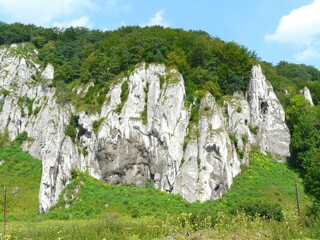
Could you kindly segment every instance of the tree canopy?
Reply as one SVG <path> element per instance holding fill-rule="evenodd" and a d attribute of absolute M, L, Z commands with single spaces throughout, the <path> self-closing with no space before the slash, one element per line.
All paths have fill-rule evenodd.
<path fill-rule="evenodd" d="M 233 42 L 225 42 L 218 38 L 213 37 L 202 31 L 185 31 L 181 29 L 171 29 L 158 26 L 141 28 L 137 26 L 123 27 L 117 30 L 104 32 L 80 27 L 71 27 L 66 29 L 37 27 L 33 25 L 25 25 L 18 23 L 10 24 L 0 23 L 0 44 L 6 44 L 30 41 L 39 49 L 39 58 L 45 63 L 52 63 L 55 68 L 55 76 L 54 85 L 68 84 L 77 80 L 85 83 L 91 81 L 101 84 L 109 81 L 122 72 L 129 70 L 137 64 L 142 62 L 151 63 L 163 63 L 170 67 L 176 67 L 184 75 L 187 94 L 191 100 L 196 90 L 203 89 L 206 82 L 212 82 L 219 91 L 218 95 L 225 94 L 231 94 L 236 91 L 246 91 L 250 78 L 250 69 L 257 59 L 255 52 L 251 52 L 245 47 Z"/>

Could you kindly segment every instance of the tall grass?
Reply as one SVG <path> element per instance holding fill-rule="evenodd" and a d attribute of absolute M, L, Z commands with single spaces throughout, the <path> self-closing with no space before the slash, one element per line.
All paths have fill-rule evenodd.
<path fill-rule="evenodd" d="M 7 192 L 7 216 L 9 221 L 16 220 L 31 219 L 29 218 L 38 214 L 38 196 L 41 174 L 41 162 L 26 152 L 20 150 L 19 146 L 15 145 L 14 146 L 2 147 L 0 149 L 0 159 L 4 162 L 0 167 L 0 177 L 1 193 L 4 186 L 6 186 Z M 1 196 L 0 201 L 1 210 L 3 205 L 3 199 Z M 1 222 L 3 218 L 1 214 L 0 218 Z"/>

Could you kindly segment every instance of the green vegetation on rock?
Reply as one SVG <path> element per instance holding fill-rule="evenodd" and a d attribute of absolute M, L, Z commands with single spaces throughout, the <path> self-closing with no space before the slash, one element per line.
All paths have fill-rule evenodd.
<path fill-rule="evenodd" d="M 145 126 L 148 122 L 148 110 L 147 112 L 148 108 L 147 110 L 148 102 L 148 97 L 149 85 L 147 84 L 144 90 L 145 94 L 145 102 L 144 109 L 141 113 L 142 124 L 143 123 Z"/>
<path fill-rule="evenodd" d="M 123 107 L 128 97 L 129 93 L 129 86 L 128 81 L 124 81 L 121 86 L 121 91 L 120 98 L 121 102 L 120 102 L 115 110 L 118 114 L 120 114 Z"/>
<path fill-rule="evenodd" d="M 100 118 L 102 119 L 96 120 L 94 121 L 92 125 L 93 131 L 96 133 L 98 133 L 99 130 L 102 123 L 103 123 L 104 119 L 105 118 Z"/>
<path fill-rule="evenodd" d="M 73 114 L 70 118 L 70 122 L 69 123 L 66 127 L 65 130 L 65 134 L 70 137 L 74 142 L 77 135 L 77 128 L 78 124 L 77 121 L 77 117 L 74 115 Z"/>

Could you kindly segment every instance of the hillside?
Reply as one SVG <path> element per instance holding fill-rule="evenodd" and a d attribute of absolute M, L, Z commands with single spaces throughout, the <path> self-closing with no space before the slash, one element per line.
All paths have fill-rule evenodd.
<path fill-rule="evenodd" d="M 7 192 L 7 203 L 8 201 L 7 216 L 9 221 L 15 220 L 19 221 L 26 220 L 38 215 L 38 200 L 39 186 L 41 175 L 41 162 L 37 159 L 34 158 L 27 153 L 22 151 L 18 146 L 1 147 L 0 151 L 1 167 L 0 165 L 1 187 L 1 196 L 3 196 L 3 187 L 6 186 Z M 1 197 L 0 204 L 2 210 L 3 208 L 3 197 Z M 3 222 L 3 214 L 1 214 L 0 218 Z"/>
<path fill-rule="evenodd" d="M 137 186 L 144 186 L 149 182 L 156 188 L 169 192 L 178 193 L 188 201 L 217 199 L 223 195 L 231 185 L 234 177 L 240 172 L 240 165 L 248 163 L 248 154 L 252 146 L 257 146 L 261 152 L 270 153 L 279 161 L 284 161 L 289 154 L 290 135 L 285 122 L 285 113 L 270 84 L 265 78 L 259 65 L 252 67 L 249 87 L 245 95 L 240 92 L 218 98 L 210 92 L 201 90 L 196 91 L 197 96 L 193 103 L 189 103 L 184 76 L 177 69 L 168 67 L 163 64 L 138 64 L 128 75 L 121 75 L 103 87 L 92 82 L 85 84 L 69 84 L 68 96 L 78 99 L 77 103 L 92 97 L 89 103 L 98 105 L 98 112 L 78 111 L 73 102 L 61 101 L 61 93 L 58 88 L 51 85 L 55 79 L 55 69 L 50 63 L 43 69 L 39 63 L 37 51 L 31 44 L 21 43 L 2 48 L 0 60 L 3 92 L 1 96 L 2 100 L 2 110 L 0 114 L 0 128 L 8 133 L 10 139 L 14 139 L 24 131 L 27 137 L 23 143 L 23 148 L 32 155 L 42 160 L 42 175 L 39 194 L 40 210 L 45 212 L 56 203 L 61 192 L 72 179 L 72 168 L 87 172 L 98 180 L 114 184 L 131 184 Z M 98 93 L 93 92 L 98 89 Z"/>
<path fill-rule="evenodd" d="M 63 192 L 56 206 L 47 213 L 45 218 L 72 219 L 80 219 L 93 218 L 108 213 L 116 212 L 134 217 L 153 216 L 161 219 L 165 218 L 167 214 L 172 215 L 178 215 L 182 213 L 191 213 L 195 214 L 204 213 L 211 215 L 220 211 L 234 212 L 241 209 L 241 204 L 248 205 L 261 202 L 262 203 L 270 204 L 270 209 L 275 205 L 279 205 L 286 215 L 294 215 L 297 211 L 295 189 L 294 181 L 300 179 L 299 184 L 299 195 L 301 203 L 302 212 L 305 213 L 308 206 L 311 206 L 312 201 L 304 192 L 300 177 L 291 170 L 283 163 L 278 163 L 271 158 L 257 153 L 252 153 L 249 167 L 243 173 L 236 177 L 234 183 L 228 192 L 220 199 L 216 201 L 190 203 L 184 200 L 178 195 L 173 195 L 153 189 L 150 185 L 146 188 L 138 188 L 130 186 L 110 185 L 102 183 L 82 173 L 75 173 L 74 179 Z"/>
<path fill-rule="evenodd" d="M 4 162 L 0 168 L 1 175 L 5 177 L 5 181 L 8 191 L 8 233 L 19 238 L 29 237 L 33 239 L 54 238 L 60 236 L 68 239 L 72 236 L 78 236 L 77 240 L 86 236 L 91 236 L 90 239 L 96 239 L 106 235 L 128 239 L 134 235 L 141 239 L 156 238 L 164 238 L 169 234 L 187 231 L 190 235 L 211 237 L 218 236 L 240 236 L 245 237 L 249 233 L 254 235 L 263 234 L 267 237 L 277 238 L 306 237 L 314 238 L 320 234 L 313 226 L 297 226 L 295 221 L 297 213 L 296 206 L 294 180 L 299 178 L 297 174 L 287 168 L 286 164 L 276 162 L 270 158 L 257 153 L 252 153 L 250 166 L 240 175 L 235 180 L 233 185 L 226 195 L 217 201 L 210 201 L 203 203 L 190 203 L 184 200 L 180 196 L 162 192 L 151 187 L 139 188 L 130 186 L 112 185 L 101 183 L 84 173 L 74 172 L 72 181 L 61 195 L 58 204 L 46 214 L 39 214 L 36 210 L 38 206 L 36 199 L 38 191 L 37 187 L 40 174 L 39 161 L 15 147 L 0 148 L 0 154 Z M 312 202 L 304 193 L 300 178 L 299 183 L 299 193 L 302 215 L 305 216 L 306 209 Z M 240 214 L 241 210 L 250 215 L 257 214 L 268 218 L 265 220 L 250 220 Z M 226 232 L 220 224 L 227 224 L 230 218 L 237 219 L 241 222 L 234 222 L 229 226 L 234 231 Z M 256 203 L 260 203 L 260 209 L 248 208 Z M 13 195 L 11 191 L 17 188 L 21 189 L 18 193 Z M 251 228 L 260 221 L 261 226 L 256 229 Z M 148 231 L 143 231 L 143 225 L 149 225 Z M 20 171 L 23 169 L 30 169 L 30 171 Z M 103 224 L 107 224 L 108 228 L 104 228 Z M 285 224 L 290 224 L 287 230 Z M 206 231 L 212 228 L 216 231 Z M 86 223 L 80 219 L 87 219 Z M 154 224 L 159 227 L 150 227 Z M 19 230 L 14 227 L 19 225 Z M 0 199 L 0 205 L 4 204 Z M 16 162 L 18 157 L 20 163 Z"/>
<path fill-rule="evenodd" d="M 46 28 L 16 23 L 8 24 L 0 22 L 0 64 L 0 179 L 8 188 L 8 218 L 14 235 L 35 238 L 38 234 L 69 238 L 77 232 L 89 231 L 91 239 L 100 238 L 106 234 L 118 238 L 158 238 L 174 235 L 180 237 L 227 237 L 244 238 L 248 234 L 256 238 L 319 238 L 318 226 L 320 215 L 320 123 L 320 71 L 312 66 L 282 62 L 275 66 L 260 59 L 255 52 L 234 42 L 227 42 L 203 32 L 159 27 L 125 27 L 105 32 L 83 28 Z M 294 182 L 298 178 L 302 217 L 297 218 Z M 143 231 L 143 224 L 149 225 L 150 231 Z M 32 221 L 41 223 L 35 230 Z M 21 233 L 15 230 L 21 224 Z M 110 228 L 102 229 L 106 223 Z M 54 228 L 47 228 L 52 223 Z"/>

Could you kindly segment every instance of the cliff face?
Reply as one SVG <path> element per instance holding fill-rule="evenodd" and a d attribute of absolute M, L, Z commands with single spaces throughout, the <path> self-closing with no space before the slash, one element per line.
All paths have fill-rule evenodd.
<path fill-rule="evenodd" d="M 288 146 L 290 138 L 289 131 L 285 124 L 285 113 L 273 90 L 272 85 L 266 81 L 265 77 L 262 73 L 260 66 L 255 66 L 252 70 L 252 77 L 247 95 L 247 99 L 250 107 L 250 121 L 253 127 L 257 127 L 257 133 L 255 137 L 256 146 L 258 145 L 261 151 L 267 153 L 272 153 L 274 157 L 280 160 L 285 160 L 285 157 L 290 155 Z"/>
<path fill-rule="evenodd" d="M 233 177 L 240 172 L 240 165 L 248 163 L 248 151 L 252 145 L 258 145 L 261 151 L 273 153 L 280 161 L 289 155 L 290 136 L 284 121 L 284 112 L 271 87 L 267 82 L 258 66 L 253 68 L 250 86 L 246 97 L 240 94 L 225 98 L 223 105 L 217 103 L 212 95 L 208 94 L 201 100 L 198 122 L 189 122 L 191 106 L 186 106 L 183 76 L 174 69 L 169 70 L 163 65 L 142 65 L 136 68 L 129 77 L 122 78 L 111 86 L 100 112 L 95 114 L 77 113 L 72 105 L 59 105 L 55 97 L 55 89 L 48 87 L 54 76 L 54 68 L 49 64 L 45 69 L 41 69 L 36 52 L 24 45 L 13 46 L 0 49 L 0 101 L 2 108 L 0 115 L 0 131 L 8 129 L 11 140 L 24 131 L 28 132 L 29 140 L 24 143 L 23 147 L 36 157 L 41 158 L 43 166 L 39 197 L 40 211 L 45 212 L 56 202 L 63 188 L 70 181 L 72 167 L 87 172 L 96 178 L 109 183 L 133 184 L 137 186 L 144 186 L 148 180 L 156 187 L 166 191 L 180 194 L 189 201 L 217 199 L 231 186 Z M 71 114 L 75 116 L 77 125 L 77 143 L 65 134 L 65 128 L 69 123 Z M 128 93 L 125 101 L 121 102 L 121 84 L 128 84 Z M 97 130 L 93 128 L 94 122 L 101 122 Z M 74 91 L 87 91 L 79 88 Z"/>

